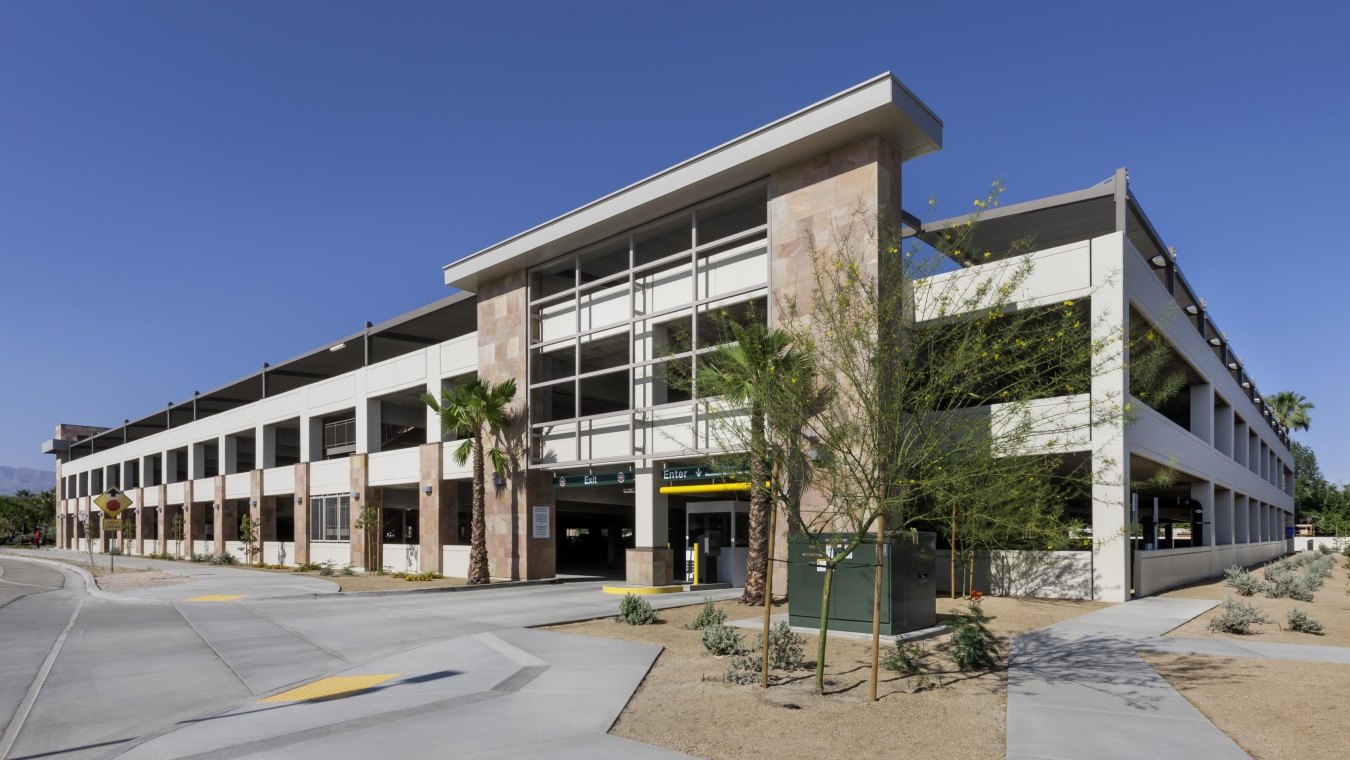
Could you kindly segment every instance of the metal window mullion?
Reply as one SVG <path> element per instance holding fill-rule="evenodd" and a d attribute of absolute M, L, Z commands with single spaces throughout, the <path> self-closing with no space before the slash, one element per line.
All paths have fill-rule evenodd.
<path fill-rule="evenodd" d="M 763 234 L 767 236 L 768 227 L 767 223 L 733 233 L 717 240 L 701 243 L 695 247 L 697 252 L 705 252 L 711 249 L 716 248 L 735 243 L 744 238 L 749 238 L 759 234 Z"/>

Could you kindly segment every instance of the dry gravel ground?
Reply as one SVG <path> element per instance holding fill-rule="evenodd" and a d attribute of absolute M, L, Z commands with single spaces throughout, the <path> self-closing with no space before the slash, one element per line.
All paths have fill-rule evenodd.
<path fill-rule="evenodd" d="M 1342 755 L 1349 745 L 1343 731 L 1345 705 L 1350 703 L 1350 666 L 1325 663 L 1142 653 L 1143 658 L 1218 727 L 1258 760 Z M 1310 603 L 1286 599 L 1268 599 L 1261 595 L 1234 598 L 1254 605 L 1273 621 L 1255 627 L 1255 633 L 1247 636 L 1209 631 L 1206 626 L 1217 611 L 1211 611 L 1171 631 L 1168 636 L 1218 638 L 1286 643 L 1350 646 L 1350 578 L 1344 557 L 1339 557 L 1332 573 Z M 1168 592 L 1162 596 L 1221 600 L 1233 593 L 1221 579 Z M 1286 626 L 1286 613 L 1293 608 L 1301 609 L 1324 625 L 1324 636 L 1289 631 Z"/>
<path fill-rule="evenodd" d="M 1143 658 L 1220 729 L 1257 760 L 1300 759 L 1343 756 L 1349 746 L 1344 731 L 1345 706 L 1350 703 L 1350 666 L 1321 663 L 1142 653 Z"/>
<path fill-rule="evenodd" d="M 701 608 L 697 605 L 660 611 L 661 625 L 634 627 L 607 618 L 551 628 L 563 632 L 660 644 L 665 648 L 611 731 L 619 736 L 708 758 L 758 758 L 783 755 L 806 757 L 895 757 L 898 753 L 914 758 L 1003 758 L 1005 753 L 1006 672 L 960 673 L 947 655 L 947 635 L 924 642 L 934 652 L 928 660 L 941 685 L 932 691 L 909 693 L 907 680 L 883 669 L 876 704 L 867 702 L 871 650 L 869 641 L 830 638 L 826 659 L 827 695 L 815 694 L 812 669 L 788 674 L 786 682 L 766 689 L 727 683 L 722 679 L 730 658 L 715 658 L 703 650 L 699 632 L 683 629 Z M 1005 652 L 1009 637 L 1107 606 L 1103 603 L 986 597 L 982 603 Z M 756 618 L 761 610 L 733 602 L 718 603 L 731 619 Z M 962 601 L 938 599 L 940 618 L 964 606 Z M 805 636 L 808 667 L 814 669 L 816 636 Z M 753 630 L 745 636 L 747 643 L 755 637 Z"/>
<path fill-rule="evenodd" d="M 112 592 L 121 592 L 181 584 L 189 582 L 191 578 L 156 570 L 133 568 L 117 569 L 111 573 L 106 565 L 96 565 L 92 567 L 86 563 L 78 563 L 93 574 L 96 583 L 101 590 Z"/>
<path fill-rule="evenodd" d="M 1314 602 L 1301 602 L 1285 598 L 1269 599 L 1259 594 L 1249 597 L 1239 597 L 1220 579 L 1167 592 L 1161 596 L 1221 600 L 1230 595 L 1261 610 L 1273 622 L 1256 626 L 1254 635 L 1244 635 L 1211 632 L 1207 628 L 1208 622 L 1217 612 L 1217 608 L 1169 632 L 1169 636 L 1192 637 L 1211 637 L 1257 641 L 1344 646 L 1350 646 L 1350 574 L 1347 570 L 1345 557 L 1338 555 L 1331 577 L 1326 579 L 1322 588 L 1314 594 Z M 1318 636 L 1287 630 L 1286 615 L 1293 608 L 1301 609 L 1324 625 L 1324 635 Z M 1259 578 L 1263 577 L 1262 572 L 1254 570 L 1253 574 Z"/>

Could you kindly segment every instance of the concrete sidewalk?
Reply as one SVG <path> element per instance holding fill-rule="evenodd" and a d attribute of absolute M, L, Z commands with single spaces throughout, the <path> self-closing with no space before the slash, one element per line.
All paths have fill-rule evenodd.
<path fill-rule="evenodd" d="M 1010 655 L 1007 718 L 1007 757 L 1011 759 L 1092 757 L 1107 760 L 1131 760 L 1142 757 L 1217 760 L 1247 758 L 1247 754 L 1175 690 L 1136 654 L 1136 649 L 1218 604 L 1208 600 L 1147 598 L 1092 612 L 1015 638 Z"/>

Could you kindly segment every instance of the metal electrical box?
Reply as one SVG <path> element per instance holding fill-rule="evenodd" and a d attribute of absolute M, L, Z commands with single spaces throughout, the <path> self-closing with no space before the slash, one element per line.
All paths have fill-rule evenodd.
<path fill-rule="evenodd" d="M 891 537 L 882 545 L 885 564 L 882 581 L 880 628 L 882 635 L 891 635 L 936 625 L 935 534 L 930 531 Z M 876 545 L 874 537 L 842 558 L 837 557 L 831 593 L 829 618 L 831 630 L 871 633 L 876 557 Z M 825 567 L 819 550 L 803 538 L 790 536 L 788 575 L 789 621 L 792 626 L 818 627 Z M 831 555 L 844 542 L 827 534 L 822 537 Z"/>

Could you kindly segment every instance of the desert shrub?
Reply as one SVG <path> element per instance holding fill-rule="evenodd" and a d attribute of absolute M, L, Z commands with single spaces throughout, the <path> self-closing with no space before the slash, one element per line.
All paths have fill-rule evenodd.
<path fill-rule="evenodd" d="M 727 682 L 745 685 L 761 683 L 762 679 L 761 665 L 762 661 L 762 654 L 746 651 L 732 657 L 724 674 L 724 678 Z"/>
<path fill-rule="evenodd" d="M 1318 549 L 1319 553 L 1324 556 L 1329 556 L 1334 554 L 1334 549 L 1328 544 L 1319 544 Z"/>
<path fill-rule="evenodd" d="M 1281 563 L 1276 563 L 1266 568 L 1264 572 L 1265 583 L 1263 588 L 1266 598 L 1289 598 L 1298 592 L 1299 581 L 1297 576 L 1289 566 Z"/>
<path fill-rule="evenodd" d="M 620 619 L 630 625 L 647 625 L 657 622 L 656 614 L 650 603 L 635 594 L 627 593 L 621 601 L 619 607 Z"/>
<path fill-rule="evenodd" d="M 1235 565 L 1225 570 L 1225 584 L 1233 588 L 1241 596 L 1251 596 L 1264 590 L 1264 584 L 1244 568 Z"/>
<path fill-rule="evenodd" d="M 212 554 L 194 553 L 189 557 L 189 561 L 195 563 L 205 563 L 210 561 L 212 557 Z"/>
<path fill-rule="evenodd" d="M 222 553 L 210 556 L 209 560 L 212 565 L 233 565 L 237 564 L 238 559 L 228 552 L 222 552 Z"/>
<path fill-rule="evenodd" d="M 725 656 L 739 653 L 743 647 L 740 633 L 731 627 L 718 623 L 703 628 L 701 637 L 702 643 L 706 651 L 715 656 Z"/>
<path fill-rule="evenodd" d="M 1318 621 L 1310 617 L 1302 610 L 1296 608 L 1288 610 L 1287 617 L 1287 623 L 1289 627 L 1293 631 L 1317 635 L 1321 635 L 1323 631 L 1323 625 Z"/>
<path fill-rule="evenodd" d="M 926 666 L 925 661 L 931 652 L 921 644 L 916 642 L 897 642 L 892 648 L 888 650 L 880 663 L 882 667 L 908 677 L 916 676 L 923 672 Z"/>
<path fill-rule="evenodd" d="M 391 573 L 392 577 L 412 582 L 415 581 L 420 582 L 436 580 L 443 577 L 438 571 L 428 571 L 426 572 L 403 572 Z"/>
<path fill-rule="evenodd" d="M 712 626 L 724 624 L 727 616 L 725 612 L 716 608 L 711 598 L 706 598 L 700 611 L 696 616 L 685 628 L 692 630 L 703 630 Z"/>
<path fill-rule="evenodd" d="M 329 560 L 319 564 L 318 574 L 321 576 L 333 576 L 336 572 L 333 560 Z"/>
<path fill-rule="evenodd" d="M 1207 626 L 1209 630 L 1223 632 L 1246 635 L 1253 633 L 1252 626 L 1258 624 L 1271 622 L 1262 612 L 1249 603 L 1240 602 L 1228 596 L 1221 604 L 1219 613 L 1210 620 Z"/>
<path fill-rule="evenodd" d="M 780 621 L 770 626 L 769 643 L 769 664 L 771 669 L 790 671 L 801 669 L 804 661 L 805 641 L 804 637 L 792 631 L 788 622 Z M 757 637 L 754 649 L 762 649 L 761 637 Z"/>
<path fill-rule="evenodd" d="M 958 615 L 948 624 L 952 629 L 950 648 L 951 657 L 960 669 L 989 669 L 996 666 L 999 657 L 997 637 L 987 628 L 988 619 L 977 601 L 971 601 L 968 606 L 968 612 Z"/>
<path fill-rule="evenodd" d="M 323 566 L 319 563 L 311 562 L 299 563 L 294 569 L 293 567 L 293 572 L 313 572 L 321 570 Z"/>
<path fill-rule="evenodd" d="M 121 547 L 113 545 L 107 553 L 113 556 L 122 556 L 123 554 Z"/>
<path fill-rule="evenodd" d="M 355 572 L 350 563 L 343 565 L 339 572 L 340 576 L 354 576 Z"/>

